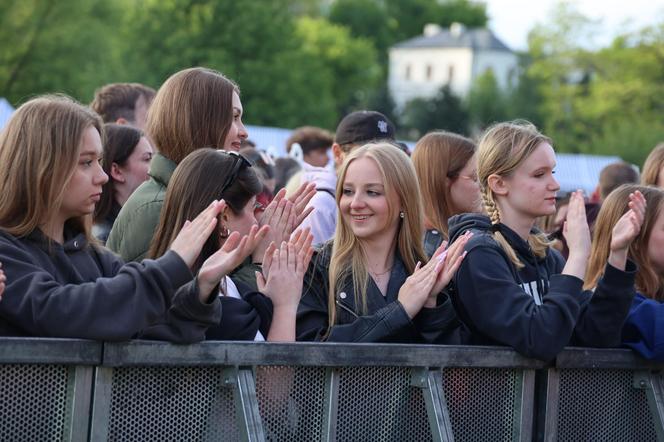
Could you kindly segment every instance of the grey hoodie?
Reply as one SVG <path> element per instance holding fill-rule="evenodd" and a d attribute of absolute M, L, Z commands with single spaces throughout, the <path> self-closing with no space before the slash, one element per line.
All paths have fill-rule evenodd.
<path fill-rule="evenodd" d="M 181 343 L 197 342 L 204 339 L 207 327 L 220 324 L 221 306 L 216 296 L 206 304 L 199 302 L 196 282 L 184 261 L 174 252 L 169 252 L 159 259 L 126 264 L 108 250 L 87 244 L 84 234 L 66 233 L 64 245 L 50 241 L 38 230 L 20 239 L 0 231 L 0 261 L 7 277 L 6 289 L 0 305 L 0 336 L 29 336 L 82 338 L 102 340 L 124 340 L 136 337 L 166 340 Z"/>

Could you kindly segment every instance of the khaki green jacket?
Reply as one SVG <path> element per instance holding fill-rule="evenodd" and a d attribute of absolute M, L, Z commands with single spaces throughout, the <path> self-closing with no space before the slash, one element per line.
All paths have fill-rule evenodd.
<path fill-rule="evenodd" d="M 111 231 L 106 244 L 107 247 L 121 256 L 125 262 L 144 260 L 147 253 L 154 233 L 158 225 L 160 212 L 163 204 L 168 183 L 176 167 L 175 163 L 158 152 L 152 159 L 149 172 L 149 180 L 140 185 L 125 203 L 120 211 Z"/>

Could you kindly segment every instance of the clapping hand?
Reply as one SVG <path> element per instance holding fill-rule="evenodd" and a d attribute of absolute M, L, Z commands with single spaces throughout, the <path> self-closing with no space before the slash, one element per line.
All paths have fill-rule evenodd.
<path fill-rule="evenodd" d="M 304 275 L 307 269 L 313 253 L 312 243 L 313 237 L 308 228 L 304 230 L 296 232 L 288 243 L 282 242 L 279 249 L 272 243 L 266 252 L 263 263 L 263 273 L 256 272 L 258 289 L 271 299 L 274 309 L 270 329 L 267 337 L 268 341 L 295 341 L 295 325 L 297 309 L 301 295 Z"/>
<path fill-rule="evenodd" d="M 305 208 L 316 192 L 315 183 L 304 182 L 290 198 L 285 198 L 286 190 L 282 189 L 276 194 L 274 198 L 266 208 L 259 222 L 261 226 L 266 225 L 270 225 L 270 233 L 262 240 L 253 253 L 253 261 L 257 262 L 264 257 L 265 252 L 271 243 L 280 244 L 285 241 L 288 241 L 292 233 L 311 212 L 314 207 Z"/>
<path fill-rule="evenodd" d="M 306 208 L 310 201 L 317 192 L 315 183 L 304 181 L 291 197 L 287 198 L 294 204 L 296 217 L 293 229 L 297 228 L 302 222 L 314 209 L 313 207 Z"/>
<path fill-rule="evenodd" d="M 170 249 L 175 252 L 180 256 L 190 269 L 192 269 L 201 251 L 203 246 L 216 226 L 218 216 L 227 205 L 223 200 L 219 201 L 215 200 L 192 221 L 186 221 L 178 234 L 171 244 Z"/>
<path fill-rule="evenodd" d="M 628 196 L 630 200 L 628 204 L 629 208 L 617 222 L 612 231 L 610 247 L 609 263 L 613 266 L 622 270 L 625 269 L 629 246 L 638 235 L 644 222 L 646 207 L 646 201 L 643 195 L 638 190 Z"/>
<path fill-rule="evenodd" d="M 273 242 L 266 251 L 263 261 L 263 273 L 256 272 L 258 290 L 271 299 L 275 308 L 282 306 L 297 308 L 301 295 L 304 275 L 307 269 L 313 253 L 312 243 L 313 237 L 308 228 L 296 232 L 288 243 L 282 242 L 278 249 Z"/>
<path fill-rule="evenodd" d="M 423 266 L 418 262 L 412 275 L 407 278 L 398 293 L 398 299 L 411 319 L 416 316 L 426 303 L 429 307 L 435 307 L 437 295 L 449 282 L 461 263 L 465 255 L 463 248 L 472 234 L 468 232 L 462 236 L 446 251 L 445 248 L 447 244 L 442 244 L 427 264 Z"/>
<path fill-rule="evenodd" d="M 586 216 L 584 199 L 582 190 L 577 190 L 571 195 L 566 219 L 563 228 L 563 234 L 566 240 L 569 250 L 570 258 L 573 254 L 587 261 L 590 254 L 591 246 L 591 241 L 590 232 Z"/>
<path fill-rule="evenodd" d="M 438 248 L 432 257 L 430 261 L 438 261 L 436 270 L 438 274 L 435 284 L 429 294 L 429 301 L 433 303 L 429 307 L 435 307 L 438 294 L 447 286 L 460 266 L 463 259 L 466 255 L 465 247 L 467 243 L 473 235 L 472 231 L 468 230 L 456 240 L 452 244 L 448 249 L 446 241 Z"/>
<path fill-rule="evenodd" d="M 267 234 L 269 230 L 268 226 L 259 227 L 255 225 L 251 227 L 249 234 L 243 236 L 237 232 L 232 232 L 228 237 L 221 248 L 207 259 L 202 265 L 198 273 L 198 283 L 201 302 L 205 302 L 209 295 L 220 280 L 240 265 L 246 257 L 250 255 L 257 245 Z"/>

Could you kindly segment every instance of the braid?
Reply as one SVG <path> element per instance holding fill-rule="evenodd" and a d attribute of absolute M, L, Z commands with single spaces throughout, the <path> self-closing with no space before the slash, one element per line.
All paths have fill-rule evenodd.
<path fill-rule="evenodd" d="M 492 197 L 490 196 L 488 191 L 484 191 L 486 192 L 482 192 L 482 198 L 485 209 L 487 213 L 490 218 L 492 224 L 496 224 L 500 223 L 500 216 L 499 211 Z"/>
<path fill-rule="evenodd" d="M 493 236 L 496 241 L 506 253 L 511 262 L 519 269 L 523 268 L 524 264 L 519 259 L 512 247 L 500 231 L 493 232 Z M 499 210 L 489 191 L 482 191 L 482 198 L 485 209 L 493 225 L 500 224 L 500 215 Z"/>

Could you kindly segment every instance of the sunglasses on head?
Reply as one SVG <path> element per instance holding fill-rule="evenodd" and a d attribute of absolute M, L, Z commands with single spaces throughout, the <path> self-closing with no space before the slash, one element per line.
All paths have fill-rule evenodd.
<path fill-rule="evenodd" d="M 224 153 L 228 155 L 233 157 L 233 162 L 230 169 L 231 171 L 227 176 L 221 191 L 221 195 L 235 182 L 244 166 L 245 168 L 253 166 L 245 157 L 238 153 L 234 151 L 225 151 Z"/>

